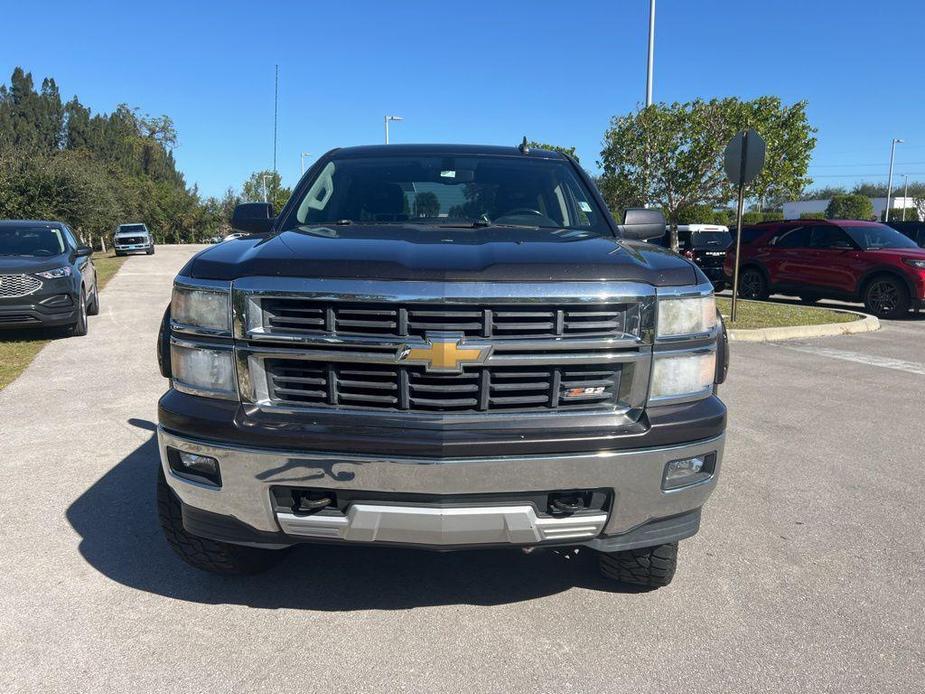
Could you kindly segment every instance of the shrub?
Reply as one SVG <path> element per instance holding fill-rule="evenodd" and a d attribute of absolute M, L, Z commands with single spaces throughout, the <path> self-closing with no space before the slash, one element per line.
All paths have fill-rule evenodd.
<path fill-rule="evenodd" d="M 823 212 L 805 212 L 800 214 L 800 219 L 808 220 L 821 219 L 826 219 L 826 214 Z"/>
<path fill-rule="evenodd" d="M 827 219 L 846 219 L 869 220 L 874 216 L 873 207 L 870 199 L 864 195 L 856 194 L 847 194 L 845 195 L 837 195 L 832 198 L 826 210 L 825 215 Z"/>
<path fill-rule="evenodd" d="M 768 222 L 777 221 L 783 221 L 784 217 L 783 212 L 770 211 L 762 213 L 762 221 Z"/>

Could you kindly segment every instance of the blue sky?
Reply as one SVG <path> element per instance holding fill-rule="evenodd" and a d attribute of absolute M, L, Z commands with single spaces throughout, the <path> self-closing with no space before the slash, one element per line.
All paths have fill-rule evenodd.
<path fill-rule="evenodd" d="M 0 69 L 5 82 L 16 64 L 32 72 L 36 82 L 53 75 L 66 99 L 75 94 L 95 111 L 109 111 L 121 101 L 150 113 L 171 115 L 179 131 L 178 165 L 203 194 L 220 194 L 229 186 L 239 187 L 252 170 L 272 166 L 273 64 L 280 65 L 279 169 L 287 185 L 298 179 L 300 151 L 318 154 L 336 146 L 382 142 L 384 113 L 401 114 L 406 120 L 391 127 L 394 142 L 466 142 L 513 145 L 523 137 L 577 147 L 583 164 L 595 170 L 603 133 L 611 116 L 633 110 L 644 98 L 648 0 L 559 1 L 471 0 L 453 3 L 418 0 L 315 2 L 163 2 L 157 4 L 76 2 L 5 3 L 3 15 L 7 30 L 0 45 Z M 776 94 L 788 102 L 806 98 L 819 139 L 810 173 L 819 185 L 886 179 L 890 138 L 902 137 L 907 143 L 898 146 L 896 172 L 925 181 L 925 99 L 922 50 L 925 4 L 918 0 L 890 2 L 658 0 L 654 97 L 657 101 Z"/>

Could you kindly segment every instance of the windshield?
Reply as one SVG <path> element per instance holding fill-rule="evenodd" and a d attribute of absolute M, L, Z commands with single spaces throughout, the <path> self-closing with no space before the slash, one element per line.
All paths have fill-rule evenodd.
<path fill-rule="evenodd" d="M 117 233 L 125 233 L 142 234 L 146 233 L 146 228 L 142 225 L 123 225 L 118 228 Z"/>
<path fill-rule="evenodd" d="M 863 250 L 875 250 L 885 248 L 917 248 L 916 244 L 910 239 L 892 228 L 881 224 L 874 224 L 870 225 L 840 225 Z"/>
<path fill-rule="evenodd" d="M 0 255 L 9 256 L 26 256 L 47 257 L 62 254 L 66 248 L 61 230 L 56 228 L 40 227 L 16 227 L 12 228 L 2 227 L 0 231 Z"/>
<path fill-rule="evenodd" d="M 504 225 L 537 228 L 577 228 L 610 234 L 601 210 L 568 161 L 492 155 L 449 157 L 408 155 L 336 159 L 325 166 L 299 200 L 291 225 L 354 224 L 415 224 L 423 227 Z"/>

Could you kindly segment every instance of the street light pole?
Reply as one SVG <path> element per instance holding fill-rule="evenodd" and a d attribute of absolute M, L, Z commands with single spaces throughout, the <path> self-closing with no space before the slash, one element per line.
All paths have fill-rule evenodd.
<path fill-rule="evenodd" d="M 303 175 L 305 170 L 304 164 L 305 158 L 311 156 L 311 152 L 300 152 L 300 171 Z"/>
<path fill-rule="evenodd" d="M 903 143 L 904 141 L 898 138 L 893 138 L 891 142 L 891 151 L 889 168 L 888 185 L 886 201 L 886 206 L 884 218 L 885 223 L 889 221 L 890 209 L 890 200 L 892 188 L 893 170 L 896 144 Z"/>
<path fill-rule="evenodd" d="M 267 174 L 263 174 L 262 177 L 264 192 L 264 203 L 268 203 L 268 193 L 267 178 L 270 176 Z"/>
<path fill-rule="evenodd" d="M 646 92 L 646 100 L 645 104 L 647 107 L 652 105 L 653 98 L 653 80 L 654 58 L 655 19 L 656 0 L 650 0 L 649 23 L 647 73 Z"/>
<path fill-rule="evenodd" d="M 905 221 L 905 217 L 906 209 L 908 202 L 908 174 L 904 174 L 904 195 L 903 204 L 902 208 L 901 221 Z"/>
<path fill-rule="evenodd" d="M 399 121 L 403 120 L 403 116 L 393 115 L 384 115 L 385 140 L 385 144 L 389 144 L 389 121 Z"/>

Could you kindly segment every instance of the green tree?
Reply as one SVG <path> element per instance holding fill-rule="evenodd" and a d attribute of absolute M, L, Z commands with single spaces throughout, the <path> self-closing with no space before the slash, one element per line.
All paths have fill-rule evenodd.
<path fill-rule="evenodd" d="M 440 213 L 440 203 L 438 197 L 434 192 L 426 191 L 416 193 L 414 200 L 414 217 L 420 217 L 431 218 L 438 217 Z"/>
<path fill-rule="evenodd" d="M 805 212 L 801 213 L 799 218 L 802 220 L 807 219 L 811 220 L 814 219 L 825 219 L 826 217 L 825 212 Z"/>
<path fill-rule="evenodd" d="M 260 170 L 255 172 L 243 183 L 241 197 L 243 202 L 259 202 L 266 201 L 272 204 L 275 211 L 279 212 L 288 200 L 291 194 L 291 189 L 282 186 L 282 182 L 280 174 L 271 170 Z"/>
<path fill-rule="evenodd" d="M 656 104 L 613 119 L 604 136 L 600 165 L 603 170 L 600 188 L 614 211 L 647 203 L 663 207 L 669 223 L 676 224 L 681 210 L 694 205 L 720 206 L 729 202 L 735 194 L 722 169 L 723 152 L 727 143 L 735 133 L 747 127 L 755 127 L 767 143 L 766 165 L 758 177 L 748 188 L 749 195 L 759 200 L 782 197 L 795 198 L 811 181 L 806 174 L 815 139 L 805 113 L 806 103 L 801 101 L 789 106 L 776 97 L 766 96 L 750 101 L 733 98 L 694 101 L 686 103 Z"/>
<path fill-rule="evenodd" d="M 832 198 L 826 210 L 825 215 L 827 219 L 846 219 L 869 220 L 874 217 L 873 206 L 870 199 L 866 196 L 861 194 L 846 194 L 844 195 L 837 195 Z"/>

